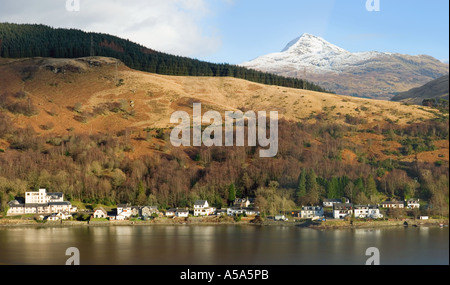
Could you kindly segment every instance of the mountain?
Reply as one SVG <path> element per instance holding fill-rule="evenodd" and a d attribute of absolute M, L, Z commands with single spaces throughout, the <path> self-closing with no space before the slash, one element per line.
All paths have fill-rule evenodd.
<path fill-rule="evenodd" d="M 286 76 L 306 79 L 339 94 L 378 99 L 389 99 L 399 92 L 416 87 L 449 73 L 449 66 L 429 56 L 423 55 L 415 56 L 373 51 L 352 53 L 328 42 L 322 38 L 309 34 L 304 34 L 289 43 L 281 52 L 265 55 L 240 65 L 245 67 Z"/>
<path fill-rule="evenodd" d="M 43 57 L 64 58 L 75 58 L 91 56 L 101 56 L 117 58 L 129 67 L 138 70 L 167 75 L 190 76 L 233 77 L 248 80 L 259 83 L 319 91 L 327 91 L 321 87 L 297 78 L 289 78 L 257 71 L 234 65 L 211 63 L 189 58 L 171 55 L 153 50 L 130 41 L 106 34 L 98 33 L 89 33 L 74 29 L 58 29 L 42 25 L 0 23 L 0 57 L 9 58 Z"/>
<path fill-rule="evenodd" d="M 406 92 L 401 93 L 392 98 L 392 101 L 399 101 L 413 104 L 422 105 L 424 100 L 431 99 L 437 101 L 441 99 L 449 100 L 449 75 L 446 75 L 430 82 L 421 87 L 414 88 Z"/>

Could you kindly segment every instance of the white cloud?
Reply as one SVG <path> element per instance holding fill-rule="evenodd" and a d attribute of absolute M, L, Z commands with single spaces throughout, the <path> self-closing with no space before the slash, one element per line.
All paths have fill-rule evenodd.
<path fill-rule="evenodd" d="M 66 0 L 44 0 L 36 1 L 14 0 L 0 0 L 0 22 L 27 23 L 36 23 L 49 25 L 54 27 L 73 28 L 96 32 L 107 33 L 131 40 L 156 50 L 179 55 L 194 57 L 202 57 L 212 54 L 220 48 L 221 44 L 220 36 L 215 31 L 214 27 L 208 26 L 208 19 L 212 14 L 206 0 L 80 0 L 80 12 L 66 12 Z"/>

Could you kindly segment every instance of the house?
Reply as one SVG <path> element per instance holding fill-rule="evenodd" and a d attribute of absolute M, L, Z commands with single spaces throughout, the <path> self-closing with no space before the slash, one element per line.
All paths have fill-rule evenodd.
<path fill-rule="evenodd" d="M 311 219 L 323 217 L 324 213 L 323 208 L 319 206 L 303 206 L 301 211 L 300 213 L 300 217 L 304 219 L 307 219 L 311 218 Z"/>
<path fill-rule="evenodd" d="M 168 217 L 172 217 L 176 216 L 176 213 L 177 209 L 173 208 L 168 209 L 165 213 L 165 216 Z"/>
<path fill-rule="evenodd" d="M 248 207 L 252 204 L 248 198 L 238 198 L 234 201 L 233 206 L 236 207 L 246 208 Z"/>
<path fill-rule="evenodd" d="M 381 207 L 384 208 L 404 208 L 404 203 L 399 201 L 385 201 L 381 203 Z"/>
<path fill-rule="evenodd" d="M 117 213 L 118 217 L 120 215 L 127 217 L 130 217 L 132 214 L 132 209 L 130 205 L 128 204 L 118 204 L 117 207 Z"/>
<path fill-rule="evenodd" d="M 285 221 L 289 220 L 284 216 L 286 215 L 276 215 L 274 218 L 275 221 Z"/>
<path fill-rule="evenodd" d="M 367 218 L 378 219 L 383 217 L 383 216 L 380 212 L 379 208 L 377 206 L 371 205 L 358 205 L 354 206 L 354 217 L 357 218 Z"/>
<path fill-rule="evenodd" d="M 418 219 L 423 220 L 427 220 L 430 218 L 427 216 L 420 216 L 420 218 Z"/>
<path fill-rule="evenodd" d="M 417 208 L 418 209 L 420 208 L 419 199 L 415 199 L 411 198 L 412 199 L 407 200 L 407 208 L 409 209 L 413 209 Z"/>
<path fill-rule="evenodd" d="M 145 217 L 149 217 L 153 215 L 154 214 L 159 214 L 159 212 L 157 208 L 157 206 L 142 206 L 144 207 L 140 207 L 140 216 Z"/>
<path fill-rule="evenodd" d="M 205 200 L 197 200 L 194 204 L 194 216 L 208 216 L 214 213 L 215 211 L 215 209 L 209 206 L 208 202 Z"/>
<path fill-rule="evenodd" d="M 141 207 L 137 206 L 132 206 L 131 209 L 131 216 L 135 217 L 138 216 L 139 216 L 140 210 Z"/>
<path fill-rule="evenodd" d="M 176 217 L 188 217 L 189 213 L 189 210 L 183 209 L 177 209 L 176 212 Z"/>
<path fill-rule="evenodd" d="M 242 207 L 232 207 L 227 209 L 227 215 L 230 216 L 237 216 L 241 215 L 252 216 L 256 216 L 260 215 L 258 208 L 248 207 L 244 208 Z"/>
<path fill-rule="evenodd" d="M 105 209 L 101 207 L 100 208 L 96 208 L 94 211 L 93 218 L 107 218 L 108 216 L 108 215 Z"/>
<path fill-rule="evenodd" d="M 246 207 L 248 208 L 244 208 L 245 214 L 248 216 L 259 216 L 260 214 L 260 210 L 259 212 L 258 208 Z"/>
<path fill-rule="evenodd" d="M 48 217 L 47 220 L 52 221 L 58 221 L 63 220 L 72 219 L 72 215 L 68 213 L 58 212 L 60 213 L 55 213 Z"/>
<path fill-rule="evenodd" d="M 333 217 L 336 219 L 342 219 L 348 216 L 352 216 L 353 212 L 353 204 L 349 203 L 335 203 L 333 206 Z"/>
<path fill-rule="evenodd" d="M 338 203 L 342 203 L 342 199 L 324 199 L 323 202 L 323 207 L 333 207 L 333 205 Z M 346 203 L 349 203 L 349 201 L 350 200 L 346 199 Z"/>

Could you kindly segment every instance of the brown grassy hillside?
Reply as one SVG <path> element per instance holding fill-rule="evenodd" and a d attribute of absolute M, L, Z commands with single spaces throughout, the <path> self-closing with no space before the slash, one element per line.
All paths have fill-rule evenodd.
<path fill-rule="evenodd" d="M 436 116 L 431 109 L 414 106 L 407 106 L 400 103 L 365 99 L 258 84 L 234 78 L 190 77 L 163 76 L 132 70 L 111 58 L 96 57 L 75 59 L 48 59 L 44 58 L 22 59 L 0 59 L 0 93 L 16 94 L 23 91 L 38 109 L 38 114 L 33 116 L 15 115 L 11 117 L 15 125 L 22 128 L 31 125 L 35 131 L 43 135 L 64 135 L 70 132 L 90 134 L 103 133 L 116 133 L 128 129 L 135 138 L 145 138 L 144 128 L 170 128 L 169 120 L 172 112 L 182 110 L 191 112 L 193 102 L 201 102 L 203 111 L 210 109 L 221 111 L 241 109 L 252 110 L 278 111 L 280 116 L 292 121 L 313 123 L 317 120 L 321 120 L 348 125 L 348 118 L 358 118 L 357 128 L 361 130 L 371 130 L 390 121 L 398 125 L 405 125 L 430 119 Z M 369 135 L 365 133 L 351 134 L 351 140 L 381 159 L 389 158 L 385 150 L 394 151 L 399 145 L 385 143 L 382 135 Z M 435 160 L 438 156 L 448 161 L 448 143 L 441 142 L 442 148 L 434 154 L 422 155 L 421 158 Z M 147 141 L 135 139 L 133 143 L 135 151 L 129 155 L 138 156 L 149 151 Z M 351 151 L 347 150 L 344 160 L 353 161 Z M 8 143 L 0 140 L 0 147 L 6 148 Z M 402 158 L 411 161 L 411 156 Z"/>

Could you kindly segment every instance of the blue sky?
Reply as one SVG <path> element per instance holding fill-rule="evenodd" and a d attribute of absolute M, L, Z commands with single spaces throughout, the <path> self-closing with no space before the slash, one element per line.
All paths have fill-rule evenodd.
<path fill-rule="evenodd" d="M 221 33 L 222 45 L 218 51 L 209 56 L 201 58 L 216 62 L 225 61 L 233 63 L 239 63 L 268 53 L 281 51 L 288 42 L 304 33 L 309 33 L 322 37 L 328 41 L 352 52 L 377 50 L 375 51 L 396 52 L 414 55 L 421 54 L 431 55 L 441 60 L 449 60 L 449 0 L 380 0 L 380 12 L 367 12 L 366 7 L 366 0 L 317 0 L 313 1 L 299 0 L 234 0 L 232 5 L 228 5 L 219 1 L 215 3 L 219 8 L 215 18 L 211 20 L 211 25 L 215 26 Z"/>
<path fill-rule="evenodd" d="M 304 33 L 317 35 L 334 44 L 352 52 L 367 51 L 395 52 L 414 55 L 427 54 L 444 61 L 449 60 L 449 0 L 380 0 L 380 12 L 370 12 L 366 10 L 366 0 L 116 0 L 0 0 L 0 22 L 29 23 L 37 23 L 64 28 L 76 28 L 81 30 L 113 34 L 142 44 L 150 48 L 174 54 L 192 57 L 213 62 L 224 62 L 238 64 L 268 53 L 281 51 L 288 42 Z M 81 10 L 73 12 L 66 9 L 66 1 L 79 1 Z"/>

